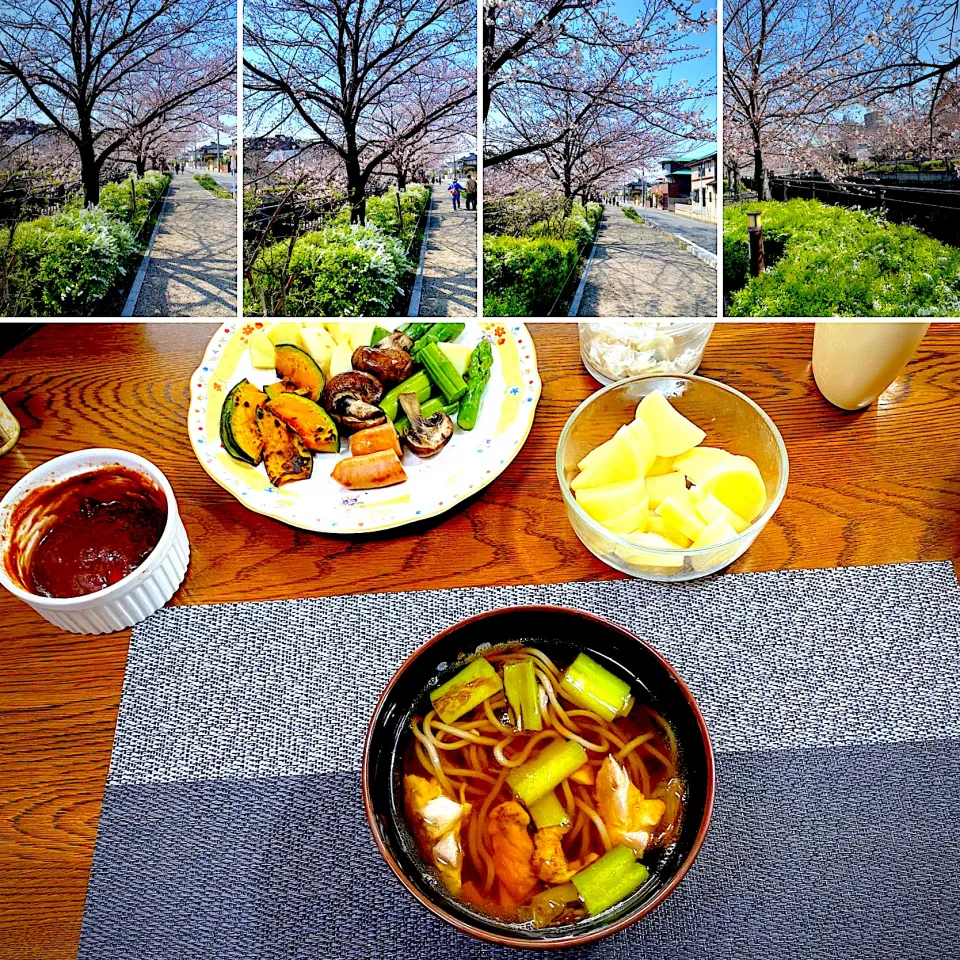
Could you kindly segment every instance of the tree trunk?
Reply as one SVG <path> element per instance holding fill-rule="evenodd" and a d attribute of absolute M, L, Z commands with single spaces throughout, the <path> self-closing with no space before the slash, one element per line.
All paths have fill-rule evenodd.
<path fill-rule="evenodd" d="M 403 191 L 407 184 L 407 176 L 406 171 L 403 167 L 398 165 L 397 172 L 397 183 L 399 191 Z"/>
<path fill-rule="evenodd" d="M 92 143 L 82 143 L 78 149 L 81 171 L 81 177 L 84 193 L 84 205 L 98 205 L 100 192 L 99 175 L 99 167 Z"/>
<path fill-rule="evenodd" d="M 145 156 L 138 156 L 136 159 L 136 173 L 139 178 L 142 178 L 145 174 L 147 160 Z"/>
<path fill-rule="evenodd" d="M 347 130 L 346 142 L 347 150 L 347 155 L 344 163 L 347 182 L 347 198 L 351 208 L 350 220 L 351 224 L 365 225 L 366 206 L 365 201 L 365 190 L 369 172 L 365 174 L 361 169 L 359 153 L 356 144 L 355 130 Z"/>
<path fill-rule="evenodd" d="M 496 36 L 496 29 L 493 23 L 487 23 L 484 16 L 483 23 L 483 56 L 481 84 L 482 91 L 482 120 L 485 125 L 491 103 L 490 82 L 490 77 L 487 67 L 487 52 L 492 51 Z"/>
<path fill-rule="evenodd" d="M 768 186 L 761 145 L 758 135 L 754 134 L 754 188 L 757 193 L 759 200 L 765 201 L 770 199 Z"/>
<path fill-rule="evenodd" d="M 347 166 L 347 197 L 351 208 L 350 219 L 351 224 L 365 225 L 366 204 L 365 191 L 366 181 L 361 177 L 359 169 L 353 170 L 351 165 Z"/>

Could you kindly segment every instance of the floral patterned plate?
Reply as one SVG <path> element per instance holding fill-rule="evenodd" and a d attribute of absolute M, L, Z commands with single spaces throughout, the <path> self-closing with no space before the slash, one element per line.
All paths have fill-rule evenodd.
<path fill-rule="evenodd" d="M 277 379 L 274 371 L 254 369 L 247 348 L 248 336 L 264 323 L 226 323 L 210 340 L 201 363 L 193 375 L 188 426 L 189 438 L 200 463 L 213 479 L 248 508 L 300 528 L 324 533 L 347 534 L 386 530 L 443 513 L 492 482 L 513 460 L 529 435 L 541 389 L 534 345 L 523 323 L 469 322 L 457 342 L 474 345 L 483 337 L 492 342 L 494 362 L 476 427 L 468 433 L 457 428 L 453 438 L 436 457 L 423 461 L 407 450 L 402 460 L 409 479 L 403 484 L 370 491 L 348 491 L 329 477 L 334 465 L 343 455 L 315 454 L 312 478 L 278 487 L 271 485 L 262 466 L 254 467 L 234 459 L 226 452 L 219 439 L 219 419 L 224 398 L 231 387 L 244 377 L 259 387 Z"/>

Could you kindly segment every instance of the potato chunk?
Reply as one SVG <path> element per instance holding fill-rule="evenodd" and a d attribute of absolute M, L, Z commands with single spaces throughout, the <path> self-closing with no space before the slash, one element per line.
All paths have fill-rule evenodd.
<path fill-rule="evenodd" d="M 728 451 L 713 447 L 698 446 L 674 459 L 674 469 L 683 472 L 687 479 L 694 484 L 699 484 L 708 470 L 718 463 L 732 456 Z"/>
<path fill-rule="evenodd" d="M 679 471 L 675 471 L 659 476 L 646 478 L 646 487 L 650 500 L 650 508 L 655 509 L 668 496 L 682 496 L 686 491 L 686 482 L 683 473 Z"/>
<path fill-rule="evenodd" d="M 275 365 L 275 353 L 273 344 L 262 330 L 254 330 L 248 340 L 248 348 L 252 364 L 257 369 L 273 369 Z"/>
<path fill-rule="evenodd" d="M 628 426 L 623 426 L 612 439 L 594 450 L 581 463 L 580 473 L 572 480 L 571 487 L 574 491 L 587 488 L 607 486 L 614 483 L 642 481 L 649 462 L 647 450 Z"/>
<path fill-rule="evenodd" d="M 640 503 L 619 516 L 603 522 L 603 525 L 613 533 L 626 534 L 645 531 L 647 526 L 648 498 L 644 497 Z"/>
<path fill-rule="evenodd" d="M 708 525 L 698 538 L 693 541 L 693 548 L 707 547 L 730 541 L 736 538 L 737 533 L 724 517 L 718 517 Z"/>
<path fill-rule="evenodd" d="M 636 416 L 645 422 L 653 437 L 657 455 L 661 457 L 675 457 L 686 452 L 702 443 L 706 433 L 686 418 L 675 409 L 661 392 L 655 391 L 643 398 L 637 408 Z"/>
<path fill-rule="evenodd" d="M 611 520 L 621 515 L 641 502 L 645 497 L 644 481 L 640 479 L 635 481 L 616 483 L 600 487 L 577 490 L 577 501 L 587 514 L 600 523 Z"/>
<path fill-rule="evenodd" d="M 724 518 L 737 533 L 742 533 L 750 524 L 723 504 L 711 493 L 702 493 L 694 499 L 697 512 L 708 525 L 719 518 Z"/>
<path fill-rule="evenodd" d="M 688 499 L 671 496 L 663 500 L 657 508 L 657 513 L 663 518 L 668 530 L 673 529 L 694 541 L 706 530 L 706 526 L 697 514 Z"/>
<path fill-rule="evenodd" d="M 704 476 L 700 485 L 702 490 L 715 496 L 720 502 L 749 523 L 756 519 L 764 509 L 767 499 L 766 490 L 762 476 L 755 462 L 746 456 L 732 456 L 715 464 Z"/>

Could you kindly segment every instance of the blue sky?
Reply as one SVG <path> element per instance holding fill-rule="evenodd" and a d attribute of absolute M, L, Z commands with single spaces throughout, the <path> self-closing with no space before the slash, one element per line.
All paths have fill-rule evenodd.
<path fill-rule="evenodd" d="M 715 25 L 709 32 L 697 34 L 692 32 L 686 36 L 684 43 L 691 45 L 709 55 L 692 60 L 661 72 L 661 78 L 664 83 L 678 83 L 682 78 L 692 85 L 705 80 L 712 90 L 717 90 L 717 55 L 718 45 L 717 28 Z M 632 22 L 636 17 L 638 6 L 637 0 L 613 0 L 614 9 L 618 16 L 626 22 Z M 703 104 L 703 108 L 705 116 L 716 121 L 718 110 L 716 93 Z M 644 169 L 638 169 L 636 173 L 650 177 L 658 177 L 662 172 L 659 163 L 655 163 Z M 691 142 L 680 151 L 687 153 L 699 147 L 700 143 Z M 706 10 L 716 9 L 710 4 L 703 4 L 701 9 Z M 716 143 L 716 134 L 712 142 Z"/>
<path fill-rule="evenodd" d="M 682 64 L 670 70 L 662 71 L 661 75 L 665 82 L 676 82 L 685 78 L 691 85 L 703 80 L 712 81 L 712 87 L 716 89 L 718 39 L 715 25 L 709 32 L 700 34 L 691 33 L 687 35 L 685 43 L 692 45 L 703 51 L 709 51 L 709 56 Z M 636 17 L 639 5 L 637 0 L 613 0 L 613 7 L 617 15 L 626 22 L 632 22 Z M 715 120 L 717 116 L 717 100 L 715 96 L 704 108 L 707 116 Z M 714 5 L 707 3 L 700 6 L 705 11 L 715 9 Z"/>

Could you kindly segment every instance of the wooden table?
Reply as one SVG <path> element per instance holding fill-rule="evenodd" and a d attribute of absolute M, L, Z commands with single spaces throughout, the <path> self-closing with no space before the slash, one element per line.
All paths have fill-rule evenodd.
<path fill-rule="evenodd" d="M 0 460 L 0 495 L 29 470 L 55 455 L 89 446 L 119 446 L 143 455 L 157 464 L 172 481 L 191 542 L 193 560 L 174 604 L 317 596 L 354 592 L 615 578 L 576 539 L 565 517 L 554 471 L 555 443 L 570 412 L 598 386 L 581 367 L 574 324 L 533 324 L 544 390 L 533 431 L 521 454 L 497 482 L 439 519 L 387 533 L 340 539 L 298 531 L 245 510 L 202 471 L 185 436 L 188 383 L 215 325 L 47 326 L 0 359 L 0 393 L 24 426 L 19 447 Z M 732 572 L 952 559 L 960 573 L 960 325 L 934 325 L 907 372 L 877 405 L 859 414 L 842 413 L 821 399 L 810 373 L 811 325 L 740 323 L 717 325 L 699 372 L 739 388 L 762 405 L 781 429 L 790 454 L 791 483 L 781 509 Z M 0 959 L 75 956 L 121 690 L 129 632 L 95 638 L 65 635 L 5 593 L 0 598 Z"/>

